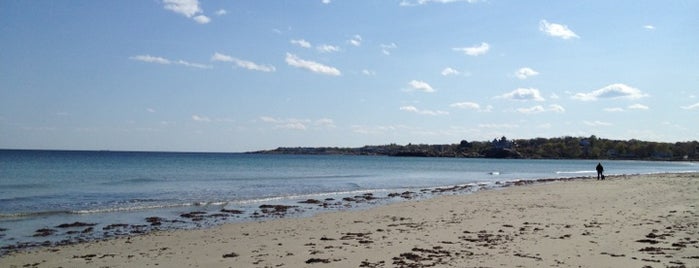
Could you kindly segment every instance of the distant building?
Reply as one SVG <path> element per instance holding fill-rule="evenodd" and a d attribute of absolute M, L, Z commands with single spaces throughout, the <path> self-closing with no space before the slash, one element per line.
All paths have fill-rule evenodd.
<path fill-rule="evenodd" d="M 591 147 L 592 145 L 589 139 L 584 139 L 580 141 L 580 145 L 583 149 L 583 152 L 585 156 L 587 156 L 589 155 L 591 151 Z"/>
<path fill-rule="evenodd" d="M 668 159 L 672 159 L 673 155 L 671 152 L 658 152 L 656 151 L 650 156 L 654 159 L 663 159 L 667 160 Z"/>
<path fill-rule="evenodd" d="M 515 147 L 515 143 L 513 141 L 507 140 L 508 139 L 504 136 L 500 139 L 494 139 L 491 143 L 494 149 L 512 149 Z"/>

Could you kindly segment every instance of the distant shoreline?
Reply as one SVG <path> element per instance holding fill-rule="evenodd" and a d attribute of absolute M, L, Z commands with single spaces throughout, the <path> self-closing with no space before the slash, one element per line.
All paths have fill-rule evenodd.
<path fill-rule="evenodd" d="M 281 147 L 271 150 L 256 151 L 250 153 L 277 154 L 343 155 L 375 155 L 425 157 L 474 158 L 534 159 L 556 159 L 579 160 L 597 159 L 612 160 L 640 160 L 663 161 L 699 161 L 699 142 L 693 141 L 669 143 L 633 140 L 614 140 L 599 138 L 593 135 L 589 137 L 572 137 L 521 139 L 496 138 L 491 141 L 470 141 L 462 140 L 457 144 L 414 144 L 400 145 L 396 144 L 380 145 L 369 145 L 354 148 L 340 147 Z"/>
<path fill-rule="evenodd" d="M 652 161 L 693 162 L 697 162 L 699 159 L 693 158 L 682 159 L 680 158 L 672 158 L 650 157 L 646 158 L 636 157 L 597 157 L 593 158 L 589 157 L 558 157 L 554 158 L 546 157 L 528 157 L 516 151 L 496 150 L 492 151 L 494 156 L 490 156 L 486 154 L 472 155 L 445 155 L 435 154 L 427 152 L 415 151 L 401 151 L 381 150 L 383 151 L 366 150 L 367 147 L 382 147 L 380 146 L 366 146 L 364 147 L 349 148 L 335 147 L 280 147 L 275 149 L 244 152 L 244 154 L 266 154 L 289 155 L 340 155 L 363 156 L 411 157 L 424 157 L 447 158 L 487 158 L 502 159 L 561 160 L 624 160 L 647 161 Z"/>

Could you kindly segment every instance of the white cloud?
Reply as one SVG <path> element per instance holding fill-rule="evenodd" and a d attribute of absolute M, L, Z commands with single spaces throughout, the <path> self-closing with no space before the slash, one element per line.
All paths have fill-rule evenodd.
<path fill-rule="evenodd" d="M 196 22 L 200 24 L 206 24 L 210 22 L 211 20 L 210 18 L 204 15 L 200 15 L 193 17 L 193 19 Z"/>
<path fill-rule="evenodd" d="M 271 117 L 267 116 L 263 116 L 259 118 L 263 122 L 273 124 L 275 129 L 283 129 L 302 130 L 306 130 L 307 128 L 306 124 L 310 123 L 310 120 L 304 119 L 278 119 Z"/>
<path fill-rule="evenodd" d="M 569 29 L 567 25 L 565 25 L 554 23 L 550 23 L 545 20 L 541 20 L 539 24 L 539 30 L 551 36 L 555 37 L 559 37 L 563 39 L 580 38 L 576 33 Z"/>
<path fill-rule="evenodd" d="M 600 121 L 584 121 L 583 123 L 589 126 L 612 126 L 612 123 Z"/>
<path fill-rule="evenodd" d="M 324 44 L 316 47 L 317 50 L 323 53 L 339 52 L 340 51 L 340 47 L 331 45 Z"/>
<path fill-rule="evenodd" d="M 151 63 L 166 64 L 171 64 L 171 61 L 167 59 L 161 57 L 157 57 L 149 55 L 138 55 L 128 58 L 130 59 L 145 62 Z"/>
<path fill-rule="evenodd" d="M 400 110 L 405 111 L 413 112 L 417 112 L 419 110 L 414 106 L 404 106 L 400 107 Z"/>
<path fill-rule="evenodd" d="M 209 69 L 213 66 L 203 64 L 195 63 L 188 62 L 183 60 L 173 61 L 162 57 L 158 57 L 149 55 L 136 55 L 138 56 L 133 56 L 128 59 L 130 59 L 150 63 L 164 64 L 165 65 L 173 64 L 196 68 L 205 69 Z"/>
<path fill-rule="evenodd" d="M 215 15 L 222 16 L 227 14 L 227 10 L 223 9 L 220 9 L 214 13 L 217 14 Z"/>
<path fill-rule="evenodd" d="M 249 61 L 238 59 L 234 59 L 235 64 L 239 67 L 240 67 L 251 70 L 266 72 L 273 72 L 277 69 L 274 66 L 270 65 L 262 65 Z"/>
<path fill-rule="evenodd" d="M 222 54 L 217 52 L 212 56 L 211 61 L 225 62 L 229 62 L 234 63 L 239 67 L 251 70 L 266 72 L 273 72 L 277 69 L 273 66 L 269 65 L 263 65 L 252 62 L 251 61 L 243 60 L 237 58 Z"/>
<path fill-rule="evenodd" d="M 305 130 L 307 129 L 306 125 L 300 122 L 291 122 L 286 124 L 278 126 L 279 128 L 297 130 Z"/>
<path fill-rule="evenodd" d="M 304 119 L 290 118 L 286 119 L 276 118 L 268 116 L 262 116 L 258 119 L 263 122 L 274 125 L 275 130 L 276 129 L 305 130 L 306 130 L 310 127 L 323 128 L 332 128 L 336 127 L 334 121 L 328 118 L 323 118 L 316 120 Z"/>
<path fill-rule="evenodd" d="M 469 3 L 475 3 L 480 2 L 485 0 L 403 0 L 400 4 L 400 6 L 413 6 L 424 5 L 432 3 L 438 3 L 445 4 L 462 2 Z"/>
<path fill-rule="evenodd" d="M 334 120 L 327 118 L 320 118 L 322 119 L 315 120 L 314 125 L 323 127 L 327 127 L 332 128 L 336 127 Z"/>
<path fill-rule="evenodd" d="M 351 126 L 353 133 L 364 134 L 369 135 L 384 134 L 387 132 L 392 132 L 398 130 L 405 130 L 409 129 L 408 127 L 400 125 L 388 125 L 384 126 L 382 125 L 376 126 L 355 125 Z"/>
<path fill-rule="evenodd" d="M 147 108 L 146 111 L 150 113 L 154 113 L 157 111 L 153 108 Z"/>
<path fill-rule="evenodd" d="M 628 106 L 628 109 L 639 110 L 648 110 L 649 108 L 648 106 L 640 104 L 635 104 Z"/>
<path fill-rule="evenodd" d="M 441 75 L 445 76 L 454 75 L 459 75 L 460 73 L 459 71 L 454 69 L 450 67 L 446 67 L 448 68 L 443 69 L 441 73 Z"/>
<path fill-rule="evenodd" d="M 423 110 L 419 109 L 414 106 L 403 106 L 399 109 L 403 111 L 411 112 L 423 115 L 429 115 L 433 116 L 444 115 L 448 115 L 449 113 L 445 111 L 441 111 L 437 110 L 436 111 L 432 110 Z"/>
<path fill-rule="evenodd" d="M 536 101 L 542 101 L 546 100 L 541 96 L 541 94 L 538 89 L 532 88 L 517 88 L 511 92 L 495 97 L 500 98 L 511 100 L 516 100 L 527 101 L 531 100 Z"/>
<path fill-rule="evenodd" d="M 324 4 L 330 4 L 331 2 L 331 0 L 322 0 L 321 2 Z"/>
<path fill-rule="evenodd" d="M 552 126 L 552 124 L 550 123 L 545 123 L 538 125 L 537 128 L 546 129 L 550 129 Z"/>
<path fill-rule="evenodd" d="M 522 68 L 521 68 L 515 72 L 515 76 L 520 79 L 527 79 L 528 77 L 535 76 L 539 74 L 540 73 L 528 67 L 524 67 Z"/>
<path fill-rule="evenodd" d="M 287 53 L 286 57 L 286 61 L 288 65 L 309 70 L 310 71 L 317 73 L 328 75 L 338 76 L 342 73 L 336 68 L 312 61 L 304 60 L 300 58 L 293 54 Z"/>
<path fill-rule="evenodd" d="M 699 109 L 699 102 L 691 105 L 685 106 L 681 106 L 682 109 L 688 110 L 692 110 Z"/>
<path fill-rule="evenodd" d="M 305 48 L 310 48 L 312 47 L 311 43 L 303 39 L 300 39 L 294 40 L 293 39 L 289 42 L 291 42 L 291 44 L 297 45 L 297 46 Z"/>
<path fill-rule="evenodd" d="M 226 62 L 233 62 L 234 60 L 234 58 L 230 56 L 216 52 L 211 58 L 211 61 Z"/>
<path fill-rule="evenodd" d="M 563 106 L 556 104 L 552 104 L 548 106 L 548 110 L 546 111 L 556 112 L 560 113 L 565 112 L 565 110 Z"/>
<path fill-rule="evenodd" d="M 459 103 L 454 103 L 450 105 L 450 107 L 460 109 L 473 110 L 481 112 L 488 112 L 492 111 L 493 107 L 489 105 L 484 108 L 480 107 L 482 106 L 477 103 L 471 102 L 457 102 Z"/>
<path fill-rule="evenodd" d="M 496 129 L 510 129 L 517 128 L 520 126 L 516 124 L 495 124 L 489 123 L 491 124 L 479 124 L 478 126 L 479 128 Z"/>
<path fill-rule="evenodd" d="M 190 18 L 197 14 L 202 12 L 202 10 L 199 6 L 198 0 L 163 0 L 164 8 L 183 15 Z"/>
<path fill-rule="evenodd" d="M 565 110 L 561 105 L 553 104 L 546 107 L 539 105 L 528 108 L 520 108 L 516 110 L 519 112 L 525 114 L 532 114 L 546 112 L 555 112 L 560 113 L 565 112 Z"/>
<path fill-rule="evenodd" d="M 188 62 L 183 60 L 178 60 L 176 63 L 176 64 L 185 66 L 190 67 L 204 69 L 209 69 L 213 68 L 212 66 L 203 64 L 195 63 Z"/>
<path fill-rule="evenodd" d="M 391 43 L 389 44 L 381 44 L 382 52 L 383 54 L 387 55 L 391 55 L 391 52 L 392 50 L 397 48 L 397 46 L 395 43 Z"/>
<path fill-rule="evenodd" d="M 376 127 L 372 127 L 360 125 L 353 125 L 352 127 L 351 125 L 352 132 L 360 134 L 366 134 L 364 135 L 373 134 L 381 134 L 384 132 L 382 131 Z"/>
<path fill-rule="evenodd" d="M 280 122 L 276 119 L 272 117 L 266 116 L 261 116 L 259 119 L 264 122 L 269 123 L 277 123 Z"/>
<path fill-rule="evenodd" d="M 198 0 L 163 0 L 164 8 L 192 19 L 196 22 L 200 24 L 205 24 L 210 22 L 210 18 L 206 16 L 201 14 L 203 11 L 200 6 Z"/>
<path fill-rule="evenodd" d="M 483 55 L 489 51 L 490 47 L 488 43 L 483 42 L 479 45 L 476 45 L 471 47 L 453 48 L 453 50 L 458 52 L 462 52 L 468 55 L 473 56 Z"/>
<path fill-rule="evenodd" d="M 210 122 L 212 121 L 209 117 L 196 115 L 193 115 L 191 116 L 192 120 L 199 122 Z"/>
<path fill-rule="evenodd" d="M 655 26 L 651 25 L 644 25 L 643 28 L 649 30 L 655 30 L 656 28 Z"/>
<path fill-rule="evenodd" d="M 578 93 L 571 97 L 574 99 L 585 101 L 592 101 L 600 99 L 617 99 L 621 98 L 628 99 L 636 99 L 649 96 L 647 94 L 643 93 L 638 89 L 624 84 L 619 83 L 615 83 L 596 90 L 588 93 Z"/>
<path fill-rule="evenodd" d="M 612 107 L 608 108 L 604 108 L 603 110 L 607 112 L 623 112 L 624 110 L 623 108 L 619 107 Z"/>
<path fill-rule="evenodd" d="M 640 104 L 633 104 L 633 105 L 626 106 L 628 110 L 646 110 L 650 109 L 648 106 Z M 624 112 L 625 110 L 624 108 L 618 107 L 612 107 L 608 108 L 604 108 L 603 110 L 607 112 Z"/>
<path fill-rule="evenodd" d="M 417 90 L 429 93 L 435 91 L 429 84 L 423 81 L 413 80 L 408 83 L 409 85 L 412 90 Z"/>
<path fill-rule="evenodd" d="M 540 113 L 545 111 L 545 110 L 542 105 L 538 105 L 528 108 L 521 108 L 517 109 L 518 112 L 526 114 Z"/>
<path fill-rule="evenodd" d="M 359 35 L 354 35 L 348 42 L 352 45 L 357 47 L 361 46 L 362 42 L 362 37 Z"/>
<path fill-rule="evenodd" d="M 458 103 L 454 103 L 449 106 L 451 107 L 465 109 L 480 110 L 480 105 L 476 103 L 472 102 L 460 102 Z"/>
<path fill-rule="evenodd" d="M 362 72 L 362 74 L 369 76 L 375 76 L 376 74 L 376 72 L 371 70 L 365 69 L 363 69 Z"/>

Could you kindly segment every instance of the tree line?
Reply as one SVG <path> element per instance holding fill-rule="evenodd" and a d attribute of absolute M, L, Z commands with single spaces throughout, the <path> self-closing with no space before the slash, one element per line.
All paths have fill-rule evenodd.
<path fill-rule="evenodd" d="M 279 154 L 323 154 L 346 155 L 375 155 L 400 156 L 445 157 L 482 158 L 516 158 L 539 159 L 619 159 L 642 160 L 699 160 L 699 142 L 695 141 L 679 142 L 675 143 L 644 141 L 634 139 L 628 140 L 616 140 L 600 138 L 593 135 L 589 137 L 571 137 L 571 136 L 551 138 L 516 139 L 512 140 L 502 137 L 489 141 L 471 141 L 463 140 L 459 143 L 430 145 L 426 144 L 414 144 L 400 145 L 396 144 L 380 145 L 371 145 L 355 148 L 331 147 L 282 147 L 272 150 L 253 152 L 256 153 Z"/>

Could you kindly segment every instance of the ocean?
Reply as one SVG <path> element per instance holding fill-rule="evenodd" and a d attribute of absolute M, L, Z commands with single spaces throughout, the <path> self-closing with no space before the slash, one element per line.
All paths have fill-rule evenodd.
<path fill-rule="evenodd" d="M 282 217 L 301 217 L 324 211 L 357 209 L 409 199 L 426 198 L 436 194 L 465 194 L 481 189 L 501 187 L 512 181 L 557 178 L 588 177 L 595 175 L 596 160 L 537 160 L 434 158 L 367 156 L 269 155 L 259 154 L 81 151 L 0 150 L 0 255 L 10 250 L 41 245 L 62 244 L 149 232 L 153 230 L 203 228 L 229 222 L 251 221 Z M 603 160 L 606 175 L 640 174 L 699 171 L 699 164 L 686 162 L 615 161 Z M 434 191 L 447 188 L 451 191 Z"/>

